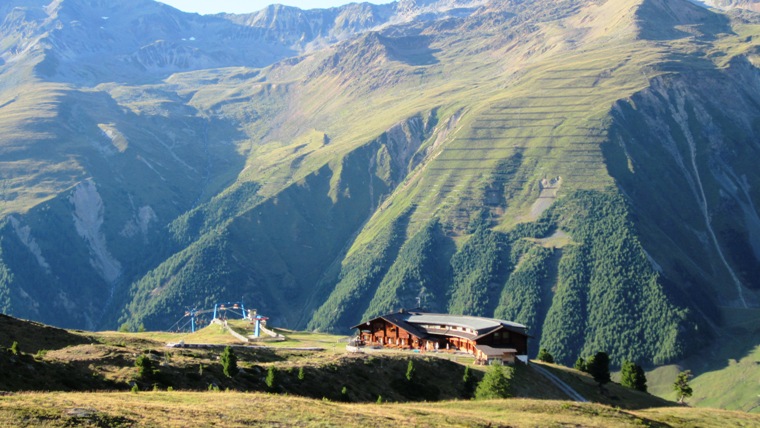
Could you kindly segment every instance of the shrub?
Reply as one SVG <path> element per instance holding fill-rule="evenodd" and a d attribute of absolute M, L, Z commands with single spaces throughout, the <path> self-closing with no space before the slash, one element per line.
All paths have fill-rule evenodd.
<path fill-rule="evenodd" d="M 538 354 L 537 359 L 540 361 L 553 364 L 555 362 L 554 358 L 550 352 L 545 348 L 541 348 Z"/>
<path fill-rule="evenodd" d="M 19 351 L 18 347 L 19 345 L 17 341 L 14 341 L 9 349 L 12 354 L 17 355 L 18 355 Z"/>

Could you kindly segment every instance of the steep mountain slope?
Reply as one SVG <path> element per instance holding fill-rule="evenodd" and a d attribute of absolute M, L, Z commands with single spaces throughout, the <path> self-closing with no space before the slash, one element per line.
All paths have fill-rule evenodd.
<path fill-rule="evenodd" d="M 63 325 L 97 327 L 110 304 L 121 309 L 130 282 L 178 250 L 166 240 L 166 225 L 231 184 L 244 165 L 251 146 L 266 130 L 253 128 L 257 119 L 274 117 L 286 104 L 276 99 L 276 86 L 254 85 L 253 90 L 239 88 L 249 79 L 258 80 L 259 71 L 242 70 L 234 88 L 210 89 L 211 97 L 199 90 L 199 78 L 211 84 L 226 72 L 215 71 L 218 67 L 264 65 L 306 48 L 288 44 L 303 28 L 283 28 L 278 38 L 260 30 L 262 22 L 239 24 L 230 19 L 186 14 L 152 1 L 132 3 L 78 0 L 46 2 L 12 2 L 3 4 L 4 19 L 0 31 L 3 49 L 0 62 L 3 136 L 1 170 L 4 286 L 0 287 L 4 311 Z M 211 68 L 183 84 L 182 76 L 167 84 L 154 85 L 175 71 Z M 336 23 L 324 22 L 324 28 L 344 23 L 348 9 L 330 10 Z M 340 30 L 342 37 L 368 29 L 357 25 Z M 230 114 L 224 107 L 231 102 L 251 104 Z M 294 9 L 276 14 L 276 23 L 300 12 Z M 389 6 L 382 19 L 402 19 Z M 256 15 L 264 20 L 269 8 Z M 381 20 L 366 25 L 384 25 Z M 445 16 L 446 6 L 438 11 Z M 211 105 L 202 104 L 212 97 Z"/>
<path fill-rule="evenodd" d="M 312 11 L 273 6 L 253 15 L 200 17 L 150 3 L 145 11 L 120 14 L 112 2 L 62 0 L 46 6 L 6 8 L 8 29 L 2 69 L 2 185 L 4 198 L 0 256 L 0 309 L 65 326 L 168 327 L 187 308 L 240 299 L 284 325 L 340 332 L 370 316 L 420 303 L 432 310 L 503 317 L 530 325 L 534 349 L 545 347 L 564 363 L 603 349 L 617 362 L 625 358 L 657 364 L 677 359 L 725 334 L 723 312 L 760 305 L 755 272 L 760 260 L 756 158 L 760 75 L 754 63 L 760 32 L 757 16 L 748 10 L 722 14 L 685 1 L 637 0 L 582 1 L 421 1 Z M 96 30 L 95 25 L 69 26 L 72 13 L 124 28 L 158 19 L 149 31 L 123 31 L 83 47 L 74 42 Z"/>

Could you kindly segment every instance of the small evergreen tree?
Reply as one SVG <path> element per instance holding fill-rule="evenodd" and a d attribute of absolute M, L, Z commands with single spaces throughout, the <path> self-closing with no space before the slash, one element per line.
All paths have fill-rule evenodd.
<path fill-rule="evenodd" d="M 343 386 L 341 392 L 341 400 L 345 402 L 346 402 L 350 401 L 348 395 L 348 390 L 346 386 Z"/>
<path fill-rule="evenodd" d="M 376 402 L 376 404 L 382 404 L 383 402 L 382 396 L 380 395 L 378 395 Z"/>
<path fill-rule="evenodd" d="M 486 373 L 482 380 L 478 385 L 475 392 L 475 399 L 480 400 L 487 399 L 506 398 L 510 396 L 511 378 L 511 369 L 507 369 L 501 365 L 492 365 Z"/>
<path fill-rule="evenodd" d="M 621 367 L 621 385 L 640 391 L 645 392 L 647 391 L 646 376 L 642 367 L 638 365 L 626 360 Z"/>
<path fill-rule="evenodd" d="M 273 366 L 269 366 L 266 377 L 265 382 L 266 385 L 269 390 L 274 390 L 276 387 L 276 368 Z"/>
<path fill-rule="evenodd" d="M 679 372 L 674 383 L 673 387 L 677 394 L 679 403 L 684 403 L 685 398 L 692 396 L 693 390 L 689 384 L 689 380 L 692 376 L 691 370 L 689 370 Z"/>
<path fill-rule="evenodd" d="M 587 363 L 587 372 L 592 375 L 594 379 L 599 385 L 600 389 L 606 383 L 610 382 L 609 357 L 607 353 L 603 352 L 597 352 Z"/>
<path fill-rule="evenodd" d="M 19 348 L 19 345 L 17 341 L 13 341 L 13 342 L 10 348 L 10 352 L 15 355 L 18 355 L 19 351 L 18 346 Z"/>
<path fill-rule="evenodd" d="M 238 373 L 237 358 L 234 352 L 230 346 L 226 346 L 220 358 L 225 376 L 232 378 Z"/>
<path fill-rule="evenodd" d="M 587 363 L 583 357 L 578 357 L 574 365 L 574 368 L 579 371 L 586 372 L 588 372 Z"/>
<path fill-rule="evenodd" d="M 144 354 L 140 354 L 135 361 L 135 365 L 138 370 L 138 377 L 142 379 L 149 379 L 153 372 L 152 366 L 152 362 L 148 355 Z"/>
<path fill-rule="evenodd" d="M 465 368 L 462 380 L 463 382 L 463 388 L 462 393 L 463 397 L 468 398 L 472 397 L 475 387 L 475 379 L 470 371 L 469 366 L 465 366 Z"/>
<path fill-rule="evenodd" d="M 415 370 L 413 362 L 414 361 L 410 359 L 408 363 L 408 364 L 406 372 L 405 377 L 408 382 L 412 382 L 414 378 Z"/>
<path fill-rule="evenodd" d="M 545 348 L 541 348 L 538 354 L 537 359 L 540 361 L 553 364 L 555 362 L 554 358 L 550 352 Z"/>
<path fill-rule="evenodd" d="M 646 374 L 643 368 L 639 365 L 635 365 L 636 374 L 633 388 L 639 391 L 643 392 L 647 392 L 647 381 Z"/>
<path fill-rule="evenodd" d="M 305 379 L 305 375 L 304 368 L 300 366 L 297 377 L 299 381 L 303 381 Z"/>

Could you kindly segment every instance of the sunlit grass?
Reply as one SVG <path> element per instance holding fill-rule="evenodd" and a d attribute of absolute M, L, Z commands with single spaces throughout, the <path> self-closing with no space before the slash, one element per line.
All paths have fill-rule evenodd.
<path fill-rule="evenodd" d="M 519 427 L 557 426 L 614 427 L 647 426 L 653 423 L 666 423 L 670 426 L 750 426 L 759 422 L 758 417 L 733 412 L 700 410 L 683 408 L 664 408 L 630 412 L 595 404 L 517 399 L 485 401 L 455 401 L 435 403 L 379 404 L 350 404 L 257 393 L 215 392 L 174 392 L 104 393 L 34 393 L 10 395 L 0 400 L 0 426 L 95 426 L 99 424 L 175 427 L 196 426 L 226 426 L 230 427 L 258 425 L 277 426 L 347 426 L 366 427 L 409 426 L 413 427 L 505 425 Z"/>

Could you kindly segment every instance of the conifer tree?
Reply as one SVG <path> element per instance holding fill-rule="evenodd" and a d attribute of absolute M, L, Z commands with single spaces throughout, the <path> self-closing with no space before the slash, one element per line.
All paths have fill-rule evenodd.
<path fill-rule="evenodd" d="M 463 388 L 462 393 L 463 397 L 468 398 L 472 397 L 473 392 L 475 388 L 475 379 L 470 370 L 469 366 L 465 366 L 465 368 L 462 380 L 463 382 Z"/>
<path fill-rule="evenodd" d="M 408 382 L 412 382 L 414 378 L 415 370 L 414 365 L 412 360 L 410 359 L 408 363 L 407 370 L 405 376 L 405 377 Z"/>
<path fill-rule="evenodd" d="M 587 372 L 592 375 L 594 379 L 599 385 L 600 388 L 611 380 L 609 368 L 609 355 L 605 352 L 597 352 L 587 363 Z"/>
<path fill-rule="evenodd" d="M 152 362 L 148 355 L 142 354 L 137 357 L 135 361 L 135 365 L 138 370 L 138 377 L 142 379 L 148 379 L 152 374 Z"/>
<path fill-rule="evenodd" d="M 622 363 L 621 372 L 621 385 L 640 391 L 645 392 L 647 391 L 646 376 L 642 367 L 630 361 L 626 360 Z"/>
<path fill-rule="evenodd" d="M 269 366 L 267 374 L 265 381 L 265 383 L 269 390 L 274 390 L 276 387 L 276 368 L 273 366 Z"/>
<path fill-rule="evenodd" d="M 574 368 L 579 371 L 586 372 L 588 372 L 587 363 L 583 357 L 578 357 L 574 365 Z"/>
<path fill-rule="evenodd" d="M 225 376 L 232 378 L 238 373 L 237 358 L 233 350 L 230 346 L 226 346 L 220 358 Z"/>
<path fill-rule="evenodd" d="M 475 399 L 480 400 L 486 399 L 507 398 L 510 396 L 511 381 L 511 369 L 507 369 L 501 365 L 492 365 L 486 373 L 481 382 L 479 383 L 475 392 Z"/>

